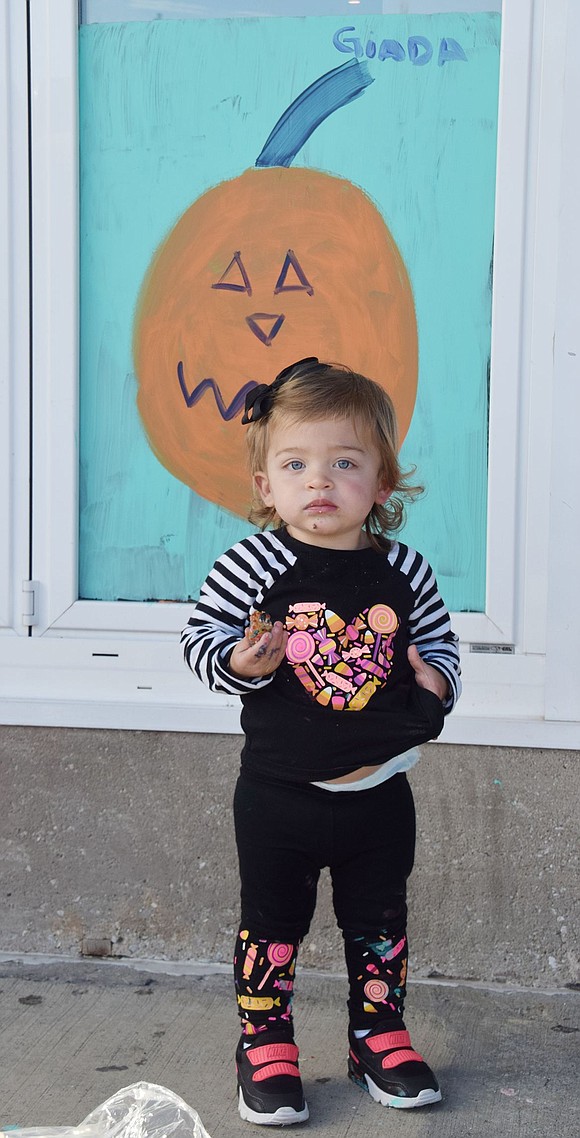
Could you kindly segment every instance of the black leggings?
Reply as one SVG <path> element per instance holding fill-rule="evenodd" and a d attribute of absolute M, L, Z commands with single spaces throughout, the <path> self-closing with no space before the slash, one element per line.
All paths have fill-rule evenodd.
<path fill-rule="evenodd" d="M 335 915 L 343 933 L 350 984 L 349 1008 L 352 1025 L 366 1027 L 373 1020 L 402 1016 L 406 965 L 406 881 L 413 867 L 415 839 L 415 812 L 411 790 L 404 774 L 398 774 L 378 786 L 364 791 L 332 792 L 306 784 L 289 784 L 264 781 L 242 773 L 235 788 L 234 813 L 241 882 L 241 932 L 245 933 L 236 950 L 236 983 L 243 1022 L 252 1021 L 256 1031 L 278 1017 L 289 1019 L 280 988 L 287 987 L 288 971 L 269 970 L 268 979 L 260 981 L 261 999 L 255 1004 L 256 975 L 248 977 L 255 987 L 247 986 L 249 965 L 246 945 L 261 945 L 252 956 L 267 963 L 267 944 L 297 946 L 308 932 L 316 904 L 317 885 L 322 867 L 330 867 Z M 275 1015 L 265 1015 L 264 1001 L 275 995 Z M 383 994 L 373 1007 L 372 994 Z M 271 982 L 277 991 L 268 994 Z"/>

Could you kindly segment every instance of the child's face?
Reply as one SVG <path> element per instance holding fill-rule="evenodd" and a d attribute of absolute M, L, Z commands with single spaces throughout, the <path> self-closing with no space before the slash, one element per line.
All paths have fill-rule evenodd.
<path fill-rule="evenodd" d="M 274 508 L 285 523 L 291 536 L 306 543 L 335 549 L 356 549 L 369 545 L 361 526 L 375 503 L 385 503 L 390 491 L 380 476 L 380 458 L 378 450 L 362 431 L 358 432 L 352 420 L 326 420 L 283 424 L 271 429 L 265 470 L 255 473 L 255 484 L 266 506 Z"/>

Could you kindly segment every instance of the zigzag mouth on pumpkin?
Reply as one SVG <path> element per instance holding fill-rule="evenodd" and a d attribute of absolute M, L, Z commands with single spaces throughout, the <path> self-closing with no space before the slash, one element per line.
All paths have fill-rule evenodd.
<path fill-rule="evenodd" d="M 220 387 L 213 378 L 209 377 L 202 380 L 189 391 L 185 380 L 183 362 L 179 361 L 177 367 L 177 375 L 183 397 L 187 407 L 191 408 L 200 401 L 207 391 L 212 391 L 218 412 L 224 421 L 229 421 L 236 417 L 244 408 L 246 395 L 259 384 L 255 381 L 249 381 L 240 388 L 230 403 L 226 404 L 221 393 Z"/>

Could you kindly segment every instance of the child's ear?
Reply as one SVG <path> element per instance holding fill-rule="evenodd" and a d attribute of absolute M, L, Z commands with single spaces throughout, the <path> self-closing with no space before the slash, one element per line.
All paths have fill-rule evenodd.
<path fill-rule="evenodd" d="M 271 491 L 269 480 L 267 474 L 261 471 L 257 471 L 253 476 L 254 484 L 265 506 L 272 507 L 275 505 Z"/>
<path fill-rule="evenodd" d="M 380 505 L 384 505 L 392 493 L 392 488 L 388 486 L 387 481 L 383 478 L 379 478 L 379 482 L 377 492 L 375 499 L 375 504 Z"/>

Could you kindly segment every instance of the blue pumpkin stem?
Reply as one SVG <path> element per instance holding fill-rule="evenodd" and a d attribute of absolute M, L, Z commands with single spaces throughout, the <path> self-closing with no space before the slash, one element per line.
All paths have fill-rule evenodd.
<path fill-rule="evenodd" d="M 290 166 L 299 151 L 317 127 L 336 110 L 360 96 L 374 80 L 369 73 L 365 63 L 354 58 L 321 76 L 295 99 L 276 123 L 255 163 L 256 167 Z"/>

